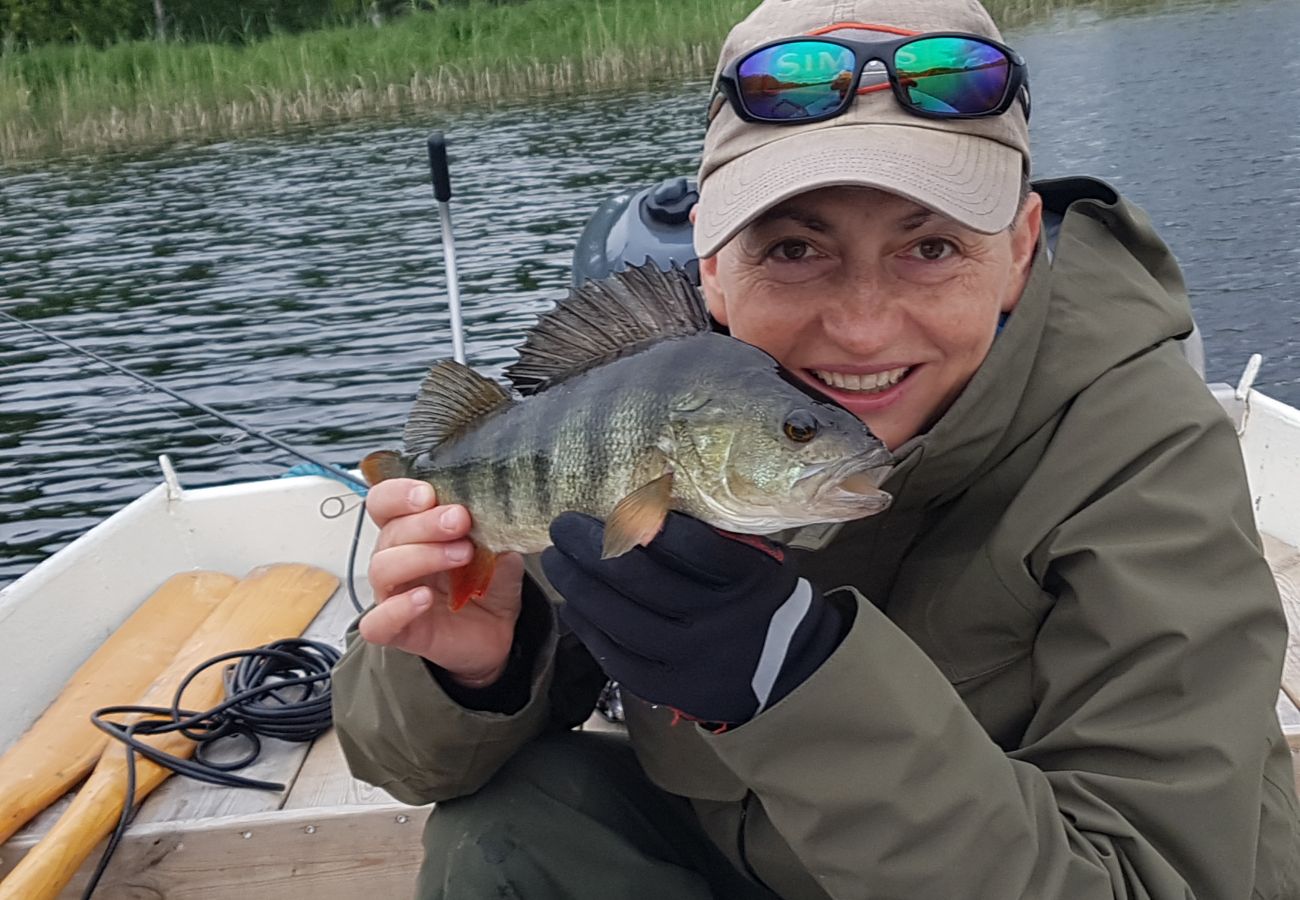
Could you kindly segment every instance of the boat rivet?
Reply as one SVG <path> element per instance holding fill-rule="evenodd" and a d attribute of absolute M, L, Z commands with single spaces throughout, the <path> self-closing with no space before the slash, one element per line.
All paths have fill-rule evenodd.
<path fill-rule="evenodd" d="M 405 824 L 409 821 L 409 817 L 404 814 L 400 814 L 396 816 L 396 822 L 399 824 Z"/>
<path fill-rule="evenodd" d="M 316 826 L 312 825 L 307 825 L 304 830 L 306 834 L 313 834 L 317 831 Z"/>
<path fill-rule="evenodd" d="M 241 837 L 246 840 L 251 839 L 252 835 L 252 831 L 245 831 L 241 833 Z"/>

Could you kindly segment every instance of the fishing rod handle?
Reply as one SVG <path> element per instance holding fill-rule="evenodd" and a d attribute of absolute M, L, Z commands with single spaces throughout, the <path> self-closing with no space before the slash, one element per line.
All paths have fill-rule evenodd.
<path fill-rule="evenodd" d="M 442 132 L 434 131 L 428 136 L 427 143 L 429 160 L 434 193 L 436 199 L 440 202 L 447 202 L 452 196 L 446 150 L 446 142 Z"/>

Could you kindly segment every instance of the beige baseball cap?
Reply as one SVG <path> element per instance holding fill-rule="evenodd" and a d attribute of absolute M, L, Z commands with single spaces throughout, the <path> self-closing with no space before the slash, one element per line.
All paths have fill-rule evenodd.
<path fill-rule="evenodd" d="M 1000 116 L 950 120 L 923 118 L 904 109 L 889 90 L 857 95 L 842 116 L 804 125 L 753 123 L 742 120 L 727 101 L 713 104 L 716 111 L 707 129 L 698 177 L 700 194 L 694 229 L 695 250 L 700 257 L 712 256 L 755 217 L 784 200 L 814 189 L 840 185 L 872 187 L 900 195 L 985 234 L 996 233 L 1010 226 L 1019 203 L 1022 177 L 1029 172 L 1030 152 L 1025 108 L 1018 102 Z M 763 43 L 841 24 L 880 25 L 920 32 L 951 31 L 964 32 L 1002 40 L 987 11 L 975 0 L 766 0 L 731 30 L 722 49 L 713 84 L 726 63 Z"/>

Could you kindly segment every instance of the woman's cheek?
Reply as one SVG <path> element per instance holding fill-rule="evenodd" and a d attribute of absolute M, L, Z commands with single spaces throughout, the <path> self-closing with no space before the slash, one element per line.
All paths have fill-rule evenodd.
<path fill-rule="evenodd" d="M 895 257 L 894 274 L 901 280 L 915 284 L 932 285 L 941 284 L 961 276 L 962 268 L 960 256 L 934 261 L 929 261 L 912 257 Z"/>
<path fill-rule="evenodd" d="M 764 279 L 776 285 L 786 285 L 805 284 L 823 278 L 832 271 L 834 264 L 829 258 L 818 256 L 811 256 L 806 258 L 795 260 L 776 259 L 776 258 L 766 260 L 763 266 Z"/>
<path fill-rule="evenodd" d="M 794 336 L 800 334 L 805 326 L 805 320 L 812 311 L 811 305 L 790 297 L 769 297 L 755 298 L 734 316 L 730 330 L 732 336 L 752 344 L 784 361 L 785 351 Z"/>

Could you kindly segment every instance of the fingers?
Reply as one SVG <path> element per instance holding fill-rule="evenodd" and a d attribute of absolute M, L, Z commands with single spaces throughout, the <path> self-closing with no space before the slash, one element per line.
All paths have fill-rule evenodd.
<path fill-rule="evenodd" d="M 723 586 L 752 576 L 755 570 L 768 568 L 774 562 L 779 564 L 783 557 L 764 546 L 768 542 L 754 536 L 726 534 L 695 518 L 677 513 L 670 513 L 661 532 L 646 550 L 661 563 L 699 583 Z"/>
<path fill-rule="evenodd" d="M 616 645 L 621 651 L 657 665 L 664 648 L 678 646 L 685 640 L 690 623 L 687 619 L 649 608 L 578 571 L 557 563 L 558 551 L 548 547 L 543 553 L 543 567 L 552 583 L 566 599 L 558 611 L 561 617 L 594 653 L 598 646 L 605 647 L 607 642 Z"/>
<path fill-rule="evenodd" d="M 379 483 L 369 489 L 366 499 L 366 507 L 370 516 L 377 526 L 382 528 L 396 517 L 424 511 L 433 507 L 436 502 L 436 496 L 432 486 L 425 482 L 407 478 L 394 478 Z"/>
<path fill-rule="evenodd" d="M 436 506 L 421 512 L 405 514 L 394 517 L 383 526 L 376 541 L 376 550 L 404 544 L 445 542 L 466 538 L 471 528 L 471 518 L 464 506 L 454 505 Z"/>
<path fill-rule="evenodd" d="M 426 586 L 420 586 L 390 598 L 367 611 L 358 624 L 359 632 L 366 641 L 377 644 L 386 645 L 394 643 L 405 629 L 420 616 L 429 610 L 434 599 L 432 590 Z"/>
<path fill-rule="evenodd" d="M 377 600 L 382 601 L 394 594 L 401 585 L 426 578 L 434 574 L 462 566 L 469 561 L 473 553 L 473 547 L 470 541 L 461 539 L 449 542 L 433 543 L 410 543 L 400 544 L 376 551 L 371 558 L 368 577 Z"/>
<path fill-rule="evenodd" d="M 603 541 L 603 525 L 600 520 L 585 514 L 573 512 L 565 512 L 551 522 L 548 530 L 553 545 L 570 558 L 585 564 L 599 558 Z"/>
<path fill-rule="evenodd" d="M 570 561 L 569 565 L 602 582 L 609 588 L 643 604 L 673 611 L 711 598 L 711 594 L 729 585 L 729 579 L 711 570 L 708 562 L 718 543 L 731 545 L 707 525 L 688 517 L 670 514 L 663 533 L 646 547 L 635 547 L 619 557 L 600 559 L 604 528 L 597 519 L 574 513 L 565 513 L 551 522 L 550 533 L 555 550 Z M 680 549 L 691 556 L 685 559 L 673 551 L 681 544 L 688 544 L 692 538 L 697 546 Z M 660 544 L 672 531 L 674 546 L 660 550 Z M 563 567 L 559 557 L 551 557 L 557 569 Z M 548 568 L 547 577 L 554 579 Z"/>
<path fill-rule="evenodd" d="M 664 662 L 644 653 L 644 648 L 631 647 L 613 637 L 567 602 L 560 607 L 559 615 L 597 661 L 607 675 L 616 680 L 627 682 L 629 672 L 660 671 L 665 668 Z M 644 678 L 636 680 L 644 682 Z"/>

